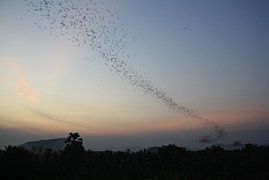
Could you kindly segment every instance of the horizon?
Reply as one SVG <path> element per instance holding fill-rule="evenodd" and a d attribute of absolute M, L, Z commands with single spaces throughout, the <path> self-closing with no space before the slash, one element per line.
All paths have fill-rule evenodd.
<path fill-rule="evenodd" d="M 0 5 L 0 123 L 0 150 L 9 145 L 17 145 L 30 141 L 67 136 L 69 132 L 79 132 L 84 139 L 85 147 L 95 146 L 95 148 L 137 146 L 149 147 L 173 144 L 186 147 L 201 148 L 215 144 L 231 144 L 236 141 L 263 145 L 269 143 L 269 52 L 269 2 L 263 1 L 256 2 L 242 0 L 219 2 L 209 0 L 201 2 L 193 1 L 145 1 L 117 0 L 109 1 L 85 0 L 65 1 L 1 0 Z"/>
<path fill-rule="evenodd" d="M 159 148 L 165 146 L 174 145 L 178 147 L 182 147 L 186 149 L 191 151 L 204 150 L 207 148 L 210 148 L 214 146 L 218 146 L 224 148 L 224 150 L 234 150 L 239 148 L 240 149 L 244 147 L 244 146 L 248 144 L 260 146 L 269 146 L 269 144 L 257 144 L 238 141 L 235 141 L 228 144 L 224 144 L 216 143 L 208 144 L 205 146 L 199 146 L 201 147 L 193 146 L 186 146 L 178 144 L 177 145 L 172 143 L 145 145 L 141 146 L 141 144 L 131 145 L 133 144 L 124 145 L 120 145 L 112 143 L 109 137 L 102 137 L 96 141 L 96 137 L 86 137 L 86 146 L 85 146 L 85 142 L 83 137 L 81 137 L 83 141 L 83 146 L 85 150 L 98 151 L 108 151 L 106 150 L 113 151 L 126 151 L 128 150 L 136 152 L 140 150 L 154 148 Z M 52 148 L 53 146 L 52 150 L 63 150 L 64 148 L 63 144 L 59 142 L 58 140 L 62 140 L 63 143 L 64 143 L 67 138 L 68 137 L 57 137 L 59 138 L 39 139 L 41 140 L 23 142 L 25 143 L 21 144 L 13 145 L 10 146 L 24 147 L 23 148 L 31 150 L 31 147 L 40 147 L 44 150 L 43 151 L 50 147 L 53 144 L 48 144 L 48 142 L 54 142 Z M 36 143 L 40 143 L 44 142 L 45 140 L 46 144 L 40 145 L 34 144 Z M 54 141 L 57 140 L 58 144 L 56 145 Z M 101 145 L 100 143 L 100 139 L 102 143 Z M 31 144 L 28 147 L 27 144 Z"/>

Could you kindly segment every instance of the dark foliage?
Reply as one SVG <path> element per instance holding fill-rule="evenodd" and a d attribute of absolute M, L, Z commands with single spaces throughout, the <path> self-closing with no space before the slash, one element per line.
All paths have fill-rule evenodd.
<path fill-rule="evenodd" d="M 64 150 L 56 152 L 50 149 L 46 149 L 41 153 L 32 152 L 19 147 L 8 146 L 4 151 L 0 151 L 0 162 L 1 176 L 5 179 L 36 179 L 43 180 L 74 179 L 143 179 L 162 179 L 216 179 L 258 179 L 265 180 L 269 179 L 269 146 L 259 146 L 251 144 L 247 144 L 243 150 L 237 150 L 227 151 L 218 146 L 212 146 L 200 151 L 189 151 L 184 148 L 173 145 L 163 146 L 156 151 L 152 152 L 147 150 L 136 152 L 114 152 L 110 151 L 94 152 L 89 150 L 85 151 L 83 147 L 83 142 L 78 133 L 70 133 L 66 141 L 66 146 Z"/>

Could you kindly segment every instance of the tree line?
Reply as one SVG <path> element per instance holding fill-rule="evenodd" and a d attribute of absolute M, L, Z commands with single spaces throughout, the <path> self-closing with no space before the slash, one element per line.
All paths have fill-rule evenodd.
<path fill-rule="evenodd" d="M 91 179 L 132 180 L 155 180 L 176 179 L 174 180 L 206 179 L 210 180 L 227 179 L 240 179 L 244 180 L 249 179 L 269 180 L 269 146 L 260 146 L 253 144 L 246 144 L 242 150 L 225 150 L 219 146 L 214 145 L 203 150 L 193 151 L 172 144 L 160 147 L 155 151 L 142 150 L 135 152 L 128 151 L 124 152 L 102 151 L 97 151 L 85 150 L 83 146 L 83 141 L 78 133 L 70 133 L 66 140 L 64 150 L 58 151 L 54 151 L 50 148 L 43 151 L 35 152 L 16 146 L 7 146 L 4 150 L 0 150 L 0 162 L 1 176 L 5 179 L 23 179 L 54 180 L 70 179 L 75 180 Z"/>

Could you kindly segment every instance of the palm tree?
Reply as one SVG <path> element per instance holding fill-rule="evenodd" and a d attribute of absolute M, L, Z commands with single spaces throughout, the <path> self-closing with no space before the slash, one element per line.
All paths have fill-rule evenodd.
<path fill-rule="evenodd" d="M 79 133 L 69 133 L 69 135 L 67 139 L 65 140 L 65 144 L 68 145 L 69 144 L 70 145 L 77 142 L 81 142 L 82 145 L 82 140 L 83 142 L 82 137 L 81 139 Z"/>
<path fill-rule="evenodd" d="M 66 146 L 65 147 L 64 151 L 67 152 L 71 152 L 72 154 L 75 153 L 79 153 L 84 151 L 83 143 L 83 139 L 81 138 L 80 137 L 79 133 L 69 133 L 69 135 L 65 141 Z"/>

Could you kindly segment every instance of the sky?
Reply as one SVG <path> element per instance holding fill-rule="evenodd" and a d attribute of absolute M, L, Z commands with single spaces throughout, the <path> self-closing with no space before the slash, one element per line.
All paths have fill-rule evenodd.
<path fill-rule="evenodd" d="M 168 107 L 157 98 L 132 85 L 117 72 L 111 72 L 96 50 L 91 50 L 90 46 L 80 46 L 69 40 L 68 35 L 56 36 L 57 32 L 40 27 L 47 26 L 48 22 L 43 21 L 37 26 L 38 15 L 27 12 L 30 7 L 26 5 L 31 0 L 0 0 L 0 149 L 9 144 L 16 145 L 29 141 L 50 138 L 66 137 L 69 132 L 79 132 L 84 139 L 86 147 L 98 149 L 134 146 L 148 147 L 171 143 L 189 147 L 200 147 L 205 145 L 199 142 L 199 137 L 214 133 L 211 127 L 205 123 Z M 128 35 L 124 48 L 130 57 L 123 59 L 141 75 L 156 87 L 164 91 L 178 103 L 193 110 L 225 130 L 226 135 L 213 143 L 231 143 L 238 140 L 246 143 L 269 144 L 269 52 L 269 3 L 265 0 L 254 1 L 248 0 L 206 1 L 190 0 L 147 0 L 123 0 L 95 1 L 117 14 L 117 27 L 123 30 Z M 75 0 L 75 5 L 84 7 L 87 0 Z M 34 3 L 42 2 L 38 0 Z M 109 19 L 105 13 L 105 18 Z"/>

